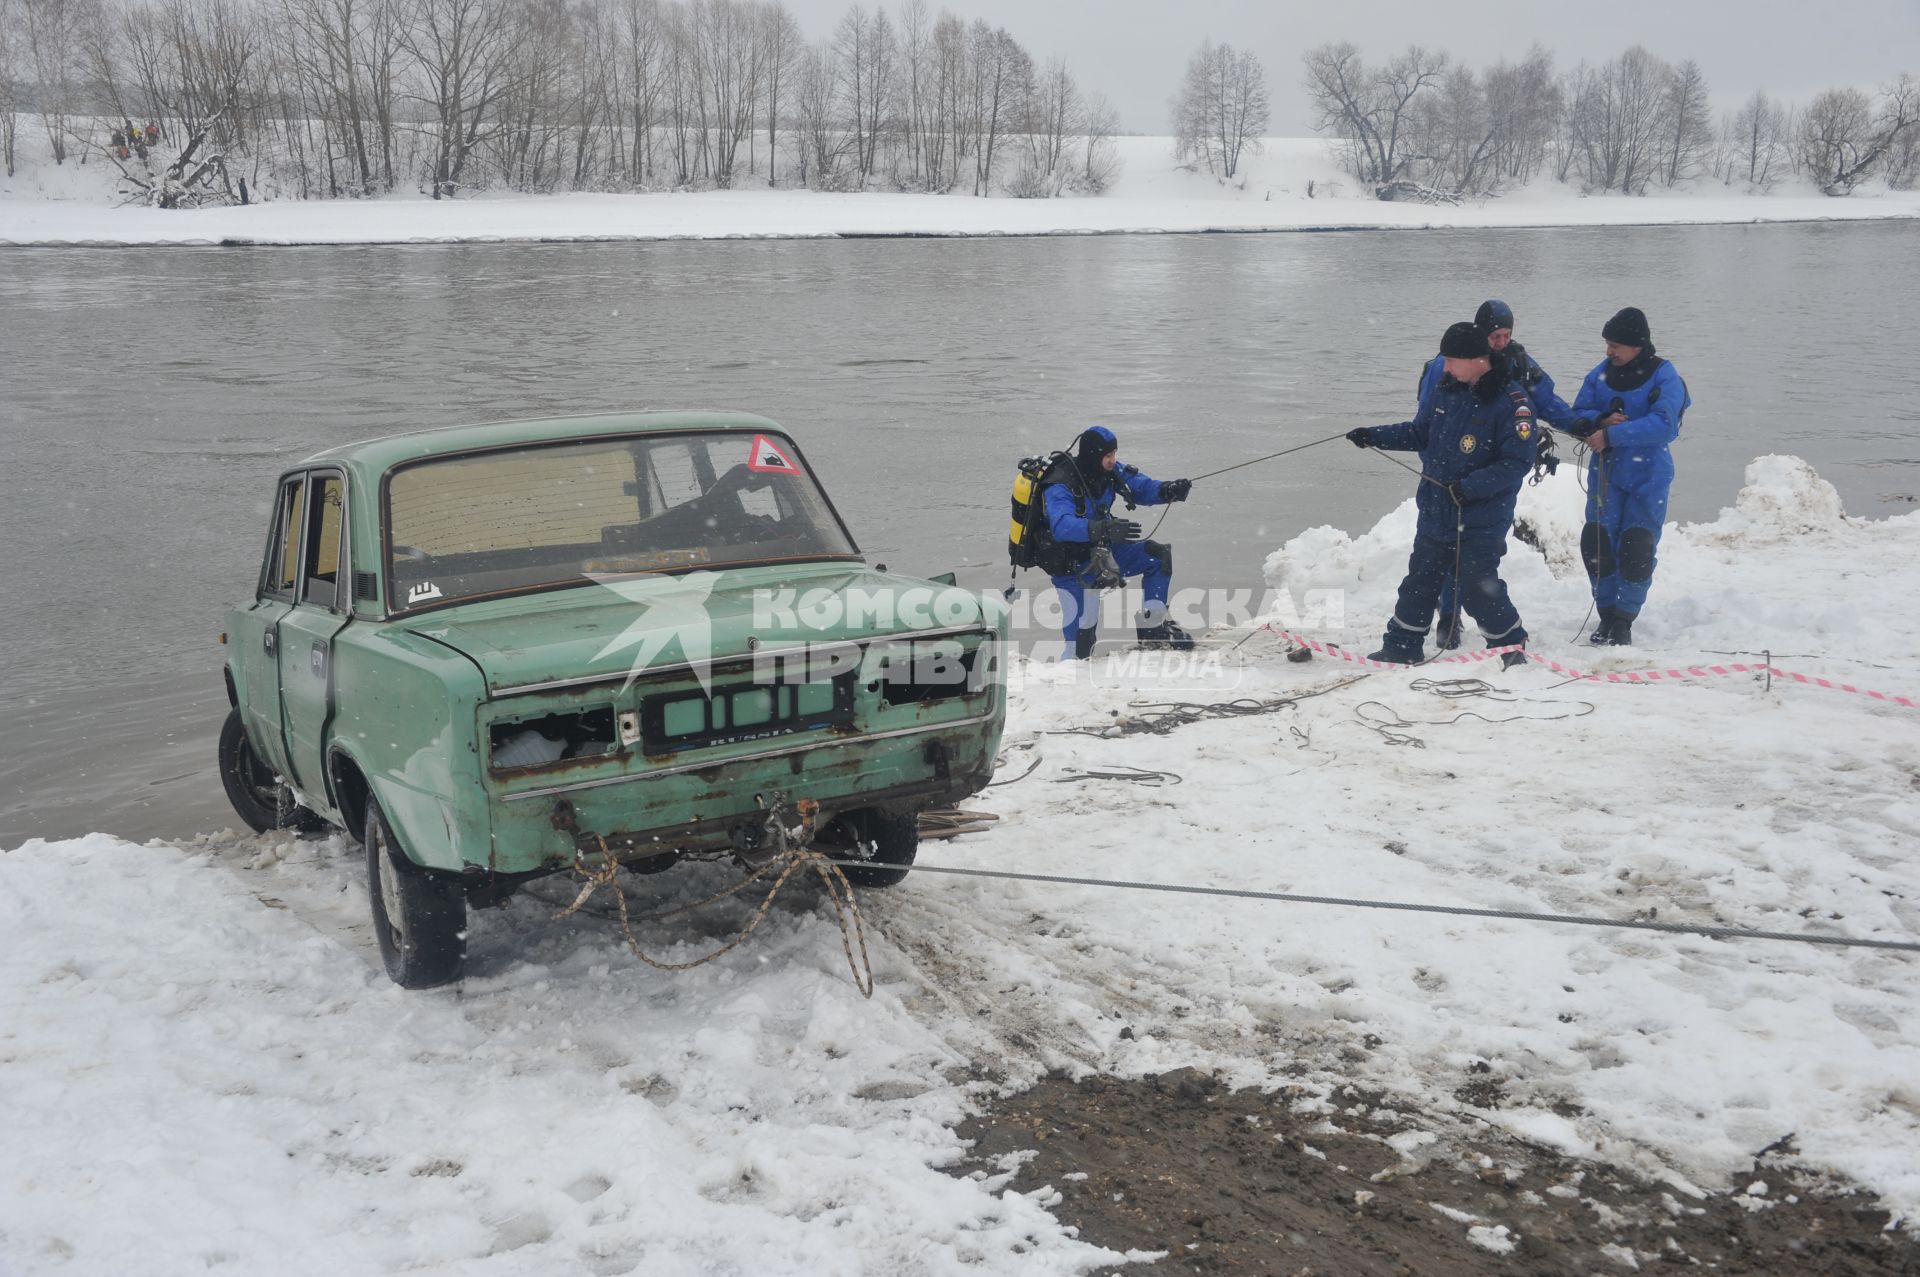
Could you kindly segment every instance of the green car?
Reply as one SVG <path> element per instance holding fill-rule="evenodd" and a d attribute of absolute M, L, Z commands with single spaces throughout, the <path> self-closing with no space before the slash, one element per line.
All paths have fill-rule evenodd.
<path fill-rule="evenodd" d="M 389 975 L 406 988 L 430 987 L 459 977 L 465 958 L 466 907 L 498 904 L 532 878 L 576 868 L 659 872 L 691 855 L 763 863 L 784 812 L 807 811 L 819 846 L 847 859 L 856 886 L 890 886 L 904 877 L 917 849 L 917 813 L 974 794 L 989 781 L 1004 724 L 1006 609 L 952 584 L 890 574 L 867 563 L 791 437 L 767 419 L 730 412 L 554 418 L 414 432 L 328 450 L 279 477 L 255 598 L 229 613 L 225 673 L 231 710 L 220 739 L 221 778 L 238 814 L 255 830 L 335 824 L 364 843 L 375 929 Z"/>

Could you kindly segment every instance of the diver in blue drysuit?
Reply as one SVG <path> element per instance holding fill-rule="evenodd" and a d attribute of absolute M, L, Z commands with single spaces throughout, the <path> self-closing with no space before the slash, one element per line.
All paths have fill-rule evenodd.
<path fill-rule="evenodd" d="M 1447 329 L 1440 347 L 1448 375 L 1423 399 L 1414 419 L 1400 424 L 1356 429 L 1346 435 L 1356 446 L 1419 451 L 1422 477 L 1416 492 L 1418 523 L 1414 545 L 1381 648 L 1371 659 L 1402 664 L 1419 663 L 1443 582 L 1457 573 L 1459 597 L 1492 646 L 1522 645 L 1528 636 L 1498 572 L 1519 491 L 1536 459 L 1536 423 L 1526 392 L 1508 376 L 1504 358 L 1492 354 L 1485 333 L 1464 321 Z M 1523 663 L 1524 655 L 1516 651 L 1502 657 L 1505 667 Z"/>
<path fill-rule="evenodd" d="M 1154 505 L 1185 501 L 1191 489 L 1191 480 L 1156 481 L 1117 460 L 1117 438 L 1109 428 L 1097 425 L 1080 434 L 1073 455 L 1061 454 L 1045 481 L 1042 498 L 1050 539 L 1048 571 L 1061 599 L 1066 658 L 1083 659 L 1091 654 L 1096 638 L 1099 589 L 1120 587 L 1126 577 L 1140 576 L 1145 604 L 1137 619 L 1137 637 L 1147 645 L 1184 649 L 1194 646 L 1190 636 L 1167 617 L 1173 547 L 1156 541 L 1140 541 L 1140 524 L 1111 514 L 1112 501 L 1124 491 L 1130 505 Z"/>
<path fill-rule="evenodd" d="M 1593 451 L 1588 478 L 1588 498 L 1581 547 L 1600 621 L 1590 640 L 1598 645 L 1631 645 L 1631 626 L 1645 602 L 1657 560 L 1656 549 L 1662 532 L 1675 470 L 1669 446 L 1677 437 L 1691 395 L 1672 364 L 1656 355 L 1646 317 L 1637 307 L 1620 309 L 1602 328 L 1608 357 L 1588 374 L 1574 402 L 1571 432 L 1585 439 Z"/>
<path fill-rule="evenodd" d="M 1511 307 L 1500 299 L 1487 299 L 1477 310 L 1473 325 L 1487 335 L 1490 352 L 1505 356 L 1510 377 L 1526 391 L 1538 420 L 1564 431 L 1575 417 L 1570 406 L 1556 394 L 1554 382 L 1520 342 L 1513 338 L 1514 316 Z M 1436 627 L 1436 647 L 1450 650 L 1460 645 L 1462 628 L 1453 583 L 1450 576 L 1441 589 Z M 1552 474 L 1560 463 L 1549 430 L 1535 430 L 1537 454 L 1534 471 Z M 1438 386 L 1444 374 L 1445 358 L 1437 355 L 1424 367 L 1417 389 L 1417 404 Z"/>

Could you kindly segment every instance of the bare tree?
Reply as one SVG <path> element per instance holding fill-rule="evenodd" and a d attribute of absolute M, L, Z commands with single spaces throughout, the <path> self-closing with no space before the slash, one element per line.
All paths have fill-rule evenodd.
<path fill-rule="evenodd" d="M 654 140 L 665 84 L 665 57 L 666 29 L 658 0 L 618 0 L 619 59 L 616 89 L 620 96 L 621 133 L 631 132 L 631 141 L 624 146 L 624 178 L 629 187 L 644 187 L 654 176 Z"/>
<path fill-rule="evenodd" d="M 16 173 L 17 135 L 16 114 L 20 107 L 20 29 L 19 0 L 0 0 L 0 165 L 9 178 Z"/>
<path fill-rule="evenodd" d="M 855 3 L 837 26 L 834 41 L 837 64 L 842 76 L 841 99 L 850 126 L 856 169 L 863 186 L 876 170 L 881 129 L 890 95 L 894 46 L 892 25 L 883 9 L 870 15 L 862 4 Z"/>
<path fill-rule="evenodd" d="M 1797 143 L 1801 165 L 1827 196 L 1847 196 L 1902 144 L 1902 140 L 1920 121 L 1920 82 L 1905 74 L 1884 90 L 1878 107 L 1859 89 L 1831 90 L 1816 97 L 1802 117 Z"/>
<path fill-rule="evenodd" d="M 849 141 L 838 125 L 838 87 L 842 77 L 832 44 L 809 48 L 800 60 L 798 84 L 798 111 L 801 136 L 800 175 L 802 182 L 819 190 L 849 190 L 856 180 L 852 166 L 846 163 Z"/>
<path fill-rule="evenodd" d="M 419 87 L 410 96 L 429 110 L 433 156 L 428 177 L 434 199 L 452 197 L 461 186 L 472 153 L 501 129 L 496 110 L 509 90 L 514 26 L 506 0 L 418 0 L 414 20 L 401 37 L 413 60 Z"/>
<path fill-rule="evenodd" d="M 782 96 L 795 72 L 804 49 L 804 37 L 796 20 L 779 0 L 760 5 L 761 43 L 764 53 L 765 110 L 768 152 L 767 182 L 770 187 L 777 183 L 777 144 Z"/>
<path fill-rule="evenodd" d="M 367 26 L 377 6 L 369 0 L 281 0 L 278 10 L 295 74 L 332 137 L 338 140 L 349 168 L 346 182 L 333 181 L 329 194 L 366 195 L 377 189 L 376 147 L 369 144 L 368 129 L 371 114 L 363 50 L 367 40 Z"/>
<path fill-rule="evenodd" d="M 87 0 L 19 0 L 24 11 L 24 29 L 28 67 L 32 75 L 41 124 L 56 164 L 64 163 L 73 131 L 73 115 L 82 109 L 83 48 L 86 31 L 100 19 L 96 7 Z"/>
<path fill-rule="evenodd" d="M 1910 124 L 1895 131 L 1884 162 L 1886 180 L 1893 189 L 1912 190 L 1920 180 L 1920 128 Z M 1903 89 L 1910 93 L 1912 89 L 1912 77 L 1903 77 L 1889 96 L 1889 107 L 1898 104 L 1896 94 Z"/>
<path fill-rule="evenodd" d="M 932 189 L 949 192 L 959 186 L 963 166 L 970 156 L 971 140 L 976 131 L 972 124 L 971 65 L 972 43 L 967 25 L 951 13 L 943 12 L 934 27 L 933 36 L 936 114 L 940 124 L 935 133 L 941 153 L 930 155 L 929 164 L 936 176 Z"/>
<path fill-rule="evenodd" d="M 1030 56 L 1004 28 L 991 28 L 982 20 L 976 20 L 968 31 L 968 59 L 971 72 L 967 116 L 972 136 L 974 195 L 979 196 L 990 194 L 998 142 L 1012 121 L 1017 105 L 1025 99 L 1027 84 L 1033 74 Z"/>
<path fill-rule="evenodd" d="M 1664 184 L 1671 187 L 1695 175 L 1701 167 L 1705 152 L 1712 145 L 1713 137 L 1708 87 L 1704 74 L 1696 62 L 1688 58 L 1673 68 L 1667 83 L 1665 113 L 1666 136 L 1663 175 Z"/>
<path fill-rule="evenodd" d="M 1657 169 L 1666 128 L 1666 111 L 1670 101 L 1667 86 L 1671 72 L 1665 63 L 1639 45 L 1594 70 L 1583 65 L 1574 72 L 1570 103 L 1572 140 L 1588 186 L 1595 189 L 1617 189 L 1624 194 L 1643 194 Z"/>
<path fill-rule="evenodd" d="M 1241 156 L 1249 147 L 1257 149 L 1269 118 L 1270 98 L 1264 70 L 1255 55 L 1208 41 L 1190 58 L 1174 109 L 1176 157 L 1184 162 L 1203 162 L 1229 180 L 1237 175 Z"/>
<path fill-rule="evenodd" d="M 1110 189 L 1120 174 L 1121 164 L 1113 139 L 1119 128 L 1119 113 L 1103 95 L 1095 94 L 1088 101 L 1085 117 L 1084 158 L 1078 175 L 1071 184 L 1077 190 L 1090 194 L 1101 194 Z"/>
<path fill-rule="evenodd" d="M 1509 180 L 1530 181 L 1545 163 L 1564 111 L 1561 90 L 1554 72 L 1553 54 L 1536 43 L 1520 61 L 1510 64 L 1503 60 L 1485 76 L 1488 107 L 1498 122 L 1502 140 L 1498 162 L 1501 174 Z"/>
<path fill-rule="evenodd" d="M 1407 192 L 1407 171 L 1416 160 L 1410 146 L 1425 97 L 1436 90 L 1448 65 L 1447 55 L 1412 46 L 1380 68 L 1367 68 L 1353 44 L 1323 45 L 1304 54 L 1307 93 L 1316 113 L 1316 129 L 1336 135 L 1347 147 L 1347 167 L 1385 200 Z"/>
<path fill-rule="evenodd" d="M 898 73 L 892 82 L 897 98 L 891 109 L 904 145 L 904 155 L 896 157 L 895 184 L 918 190 L 929 189 L 928 156 L 936 123 L 932 37 L 933 17 L 924 0 L 908 0 L 902 10 L 898 28 Z"/>
<path fill-rule="evenodd" d="M 1041 74 L 1032 78 L 1025 86 L 1021 133 L 1024 145 L 1019 172 L 1009 184 L 1010 193 L 1027 198 L 1058 196 L 1073 173 L 1067 157 L 1069 139 L 1081 133 L 1083 108 L 1079 88 L 1062 60 L 1052 59 Z"/>
<path fill-rule="evenodd" d="M 1816 97 L 1803 114 L 1796 143 L 1803 166 L 1827 195 L 1847 195 L 1865 174 L 1866 166 L 1863 161 L 1870 144 L 1872 117 L 1871 101 L 1866 94 L 1856 88 L 1825 91 Z"/>
<path fill-rule="evenodd" d="M 1770 190 L 1780 178 L 1782 153 L 1788 136 L 1785 109 L 1762 91 L 1757 91 L 1733 117 L 1730 129 L 1728 171 L 1730 180 L 1742 181 L 1751 189 L 1762 191 Z"/>

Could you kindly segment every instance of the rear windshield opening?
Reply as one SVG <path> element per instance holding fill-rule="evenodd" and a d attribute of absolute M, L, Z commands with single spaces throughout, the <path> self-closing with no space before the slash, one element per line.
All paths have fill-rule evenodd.
<path fill-rule="evenodd" d="M 758 562 L 857 557 L 857 549 L 785 436 L 716 431 L 578 440 L 431 459 L 395 470 L 387 482 L 390 602 L 397 610 L 464 597 L 574 583 L 597 576 L 726 567 Z"/>

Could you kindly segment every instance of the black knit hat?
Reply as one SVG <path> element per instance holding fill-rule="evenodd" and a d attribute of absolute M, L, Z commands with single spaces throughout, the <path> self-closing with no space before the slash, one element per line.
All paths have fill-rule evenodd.
<path fill-rule="evenodd" d="M 1105 426 L 1096 426 L 1083 431 L 1076 441 L 1076 459 L 1097 464 L 1104 456 L 1117 450 L 1117 436 Z"/>
<path fill-rule="evenodd" d="M 1490 299 L 1481 304 L 1475 314 L 1474 325 L 1487 334 L 1500 329 L 1513 329 L 1515 325 L 1514 315 L 1510 306 L 1502 300 Z"/>
<path fill-rule="evenodd" d="M 1470 322 L 1459 322 L 1450 326 L 1443 335 L 1440 345 L 1440 353 L 1443 357 L 1464 359 L 1487 358 L 1491 354 L 1486 333 Z"/>
<path fill-rule="evenodd" d="M 1603 326 L 1602 335 L 1605 340 L 1624 346 L 1642 348 L 1651 345 L 1650 329 L 1645 314 L 1637 308 L 1627 307 L 1620 310 Z"/>

